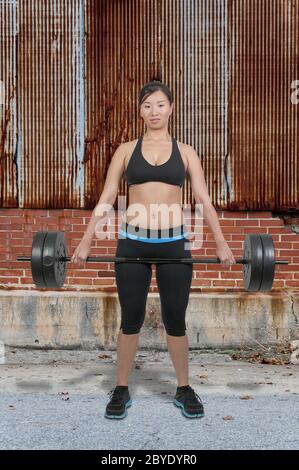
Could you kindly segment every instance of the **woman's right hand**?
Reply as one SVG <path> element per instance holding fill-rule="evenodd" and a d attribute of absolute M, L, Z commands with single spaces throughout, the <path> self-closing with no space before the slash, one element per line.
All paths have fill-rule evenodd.
<path fill-rule="evenodd" d="M 82 239 L 78 246 L 75 250 L 72 256 L 70 261 L 76 263 L 78 263 L 79 267 L 83 266 L 90 252 L 91 248 L 91 242 Z"/>

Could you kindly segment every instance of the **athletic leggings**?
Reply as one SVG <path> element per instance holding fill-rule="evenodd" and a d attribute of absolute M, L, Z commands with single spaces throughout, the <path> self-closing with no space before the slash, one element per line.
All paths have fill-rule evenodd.
<path fill-rule="evenodd" d="M 184 225 L 167 229 L 159 229 L 155 230 L 135 227 L 123 221 L 119 231 L 119 236 L 117 244 L 116 257 L 142 257 L 175 258 L 192 258 L 190 250 L 185 248 L 185 244 L 189 243 L 184 230 Z M 162 320 L 168 335 L 177 336 L 184 336 L 186 331 L 185 314 L 189 298 L 193 267 L 193 263 L 156 263 L 156 276 L 161 304 Z M 139 333 L 144 321 L 146 308 L 146 302 L 152 275 L 152 267 L 150 263 L 134 262 L 115 262 L 115 273 L 119 299 L 121 307 L 121 324 L 120 328 L 126 335 Z"/>

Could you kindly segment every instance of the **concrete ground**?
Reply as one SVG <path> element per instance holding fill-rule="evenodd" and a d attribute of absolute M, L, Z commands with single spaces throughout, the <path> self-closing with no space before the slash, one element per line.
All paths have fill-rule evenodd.
<path fill-rule="evenodd" d="M 0 403 L 0 449 L 103 449 L 107 450 L 150 449 L 156 450 L 243 449 L 299 449 L 299 382 L 298 365 L 280 365 L 256 364 L 232 359 L 230 352 L 191 350 L 189 354 L 189 368 L 190 384 L 201 397 L 205 407 L 205 417 L 201 419 L 186 419 L 172 402 L 177 383 L 174 370 L 167 351 L 139 350 L 130 379 L 129 388 L 133 403 L 128 410 L 128 416 L 122 420 L 109 420 L 104 417 L 105 406 L 109 400 L 108 392 L 115 386 L 116 360 L 116 351 L 33 350 L 6 348 L 0 369 L 1 384 Z"/>

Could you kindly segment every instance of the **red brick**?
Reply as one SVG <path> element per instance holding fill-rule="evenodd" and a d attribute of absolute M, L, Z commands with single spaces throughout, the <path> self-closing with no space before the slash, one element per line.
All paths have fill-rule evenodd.
<path fill-rule="evenodd" d="M 257 219 L 270 219 L 272 218 L 272 214 L 271 211 L 249 211 L 248 214 L 248 218 Z"/>
<path fill-rule="evenodd" d="M 55 217 L 57 218 L 61 216 L 64 216 L 65 212 L 65 210 L 63 209 L 48 209 L 48 215 L 51 217 Z"/>
<path fill-rule="evenodd" d="M 195 276 L 192 276 L 196 279 L 219 279 L 219 273 L 215 273 L 204 271 L 197 271 L 196 273 L 195 271 Z"/>
<path fill-rule="evenodd" d="M 76 267 L 76 268 L 68 270 L 68 276 L 73 277 L 96 278 L 98 275 L 98 270 L 93 271 L 84 269 L 84 267 L 80 268 L 81 267 Z"/>
<path fill-rule="evenodd" d="M 84 278 L 70 277 L 69 276 L 68 281 L 69 285 L 78 285 L 76 284 L 82 285 L 86 285 L 86 286 L 90 285 L 91 282 L 92 281 Z"/>
<path fill-rule="evenodd" d="M 9 246 L 14 247 L 22 247 L 26 246 L 31 247 L 32 243 L 32 241 L 24 238 L 20 239 L 20 238 L 15 239 L 13 237 L 9 242 Z"/>
<path fill-rule="evenodd" d="M 239 227 L 259 227 L 259 220 L 251 220 L 248 219 L 244 220 L 240 220 L 236 221 L 236 226 Z"/>
<path fill-rule="evenodd" d="M 113 271 L 104 271 L 100 270 L 102 271 L 98 271 L 97 276 L 100 277 L 105 277 L 107 278 L 114 277 L 113 273 L 111 272 Z"/>
<path fill-rule="evenodd" d="M 14 239 L 23 239 L 28 236 L 26 232 L 26 235 L 25 232 L 21 231 L 17 231 L 10 233 L 11 237 L 9 238 Z M 32 238 L 34 234 L 33 232 L 32 236 Z"/>
<path fill-rule="evenodd" d="M 248 234 L 251 233 L 258 233 L 256 234 L 263 233 L 267 233 L 269 232 L 266 227 L 258 227 L 254 228 L 246 227 L 245 234 L 244 233 L 245 237 L 248 232 Z"/>
<path fill-rule="evenodd" d="M 228 272 L 223 272 L 225 271 L 221 272 L 221 278 L 224 279 L 242 279 L 242 273 Z"/>
<path fill-rule="evenodd" d="M 239 219 L 246 219 L 247 217 L 248 212 L 246 211 L 234 211 L 230 212 L 225 210 L 224 212 L 223 210 L 223 217 L 224 219 L 228 218 Z"/>
<path fill-rule="evenodd" d="M 0 277 L 0 283 L 3 284 L 18 284 L 19 282 L 19 278 L 17 277 L 7 277 L 9 276 L 5 277 Z M 0 275 L 1 276 L 1 272 Z"/>
<path fill-rule="evenodd" d="M 103 240 L 102 242 L 103 246 L 108 247 L 116 247 L 116 240 Z"/>
<path fill-rule="evenodd" d="M 195 286 L 211 286 L 212 281 L 210 281 L 205 279 L 195 280 L 197 279 L 192 279 L 192 285 Z"/>
<path fill-rule="evenodd" d="M 60 222 L 63 222 L 69 224 L 85 224 L 84 219 L 83 217 L 61 217 L 60 220 Z"/>
<path fill-rule="evenodd" d="M 232 219 L 219 219 L 221 227 L 224 226 L 228 227 L 229 226 L 236 226 L 236 220 Z"/>
<path fill-rule="evenodd" d="M 277 265 L 275 269 L 275 270 L 280 271 L 292 271 L 290 272 L 298 271 L 299 269 L 299 264 L 291 264 L 287 265 Z"/>
<path fill-rule="evenodd" d="M 271 227 L 269 231 L 270 234 L 271 232 L 271 235 L 278 234 L 281 236 L 285 236 L 286 234 L 286 227 L 276 228 Z"/>
<path fill-rule="evenodd" d="M 218 286 L 223 287 L 227 286 L 234 287 L 235 287 L 235 281 L 223 280 L 213 280 L 212 283 L 213 286 L 218 287 Z"/>
<path fill-rule="evenodd" d="M 73 224 L 72 227 L 72 231 L 77 233 L 81 231 L 85 231 L 87 229 L 87 225 L 79 224 Z"/>
<path fill-rule="evenodd" d="M 284 222 L 280 219 L 272 219 L 270 220 L 260 220 L 260 226 L 264 226 L 275 227 L 275 226 L 280 227 L 278 226 L 284 227 Z"/>
<path fill-rule="evenodd" d="M 0 211 L 0 216 L 7 217 L 11 215 L 13 216 L 18 215 L 22 215 L 23 211 L 23 209 L 17 208 L 13 209 L 15 208 L 1 208 Z"/>
<path fill-rule="evenodd" d="M 286 286 L 289 287 L 297 288 L 299 291 L 299 282 L 297 281 L 286 281 Z"/>
<path fill-rule="evenodd" d="M 23 270 L 11 269 L 4 269 L 0 268 L 0 276 L 23 276 Z"/>
<path fill-rule="evenodd" d="M 299 256 L 299 246 L 298 249 L 289 250 L 279 249 L 278 252 L 278 256 L 281 257 L 290 257 Z"/>
<path fill-rule="evenodd" d="M 22 231 L 23 229 L 23 224 L 21 223 L 13 223 L 1 222 L 0 220 L 0 231 L 13 231 L 18 230 Z"/>
<path fill-rule="evenodd" d="M 35 285 L 34 284 L 32 277 L 27 277 L 23 276 L 21 277 L 20 278 L 20 283 L 23 284 L 31 284 Z"/>
<path fill-rule="evenodd" d="M 275 275 L 275 279 L 293 279 L 294 274 L 290 272 L 291 273 L 281 272 L 277 272 L 276 270 Z"/>
<path fill-rule="evenodd" d="M 74 217 L 86 217 L 92 214 L 93 210 L 88 210 L 84 209 L 80 210 L 76 209 L 78 210 L 72 210 L 72 212 L 71 216 Z"/>
<path fill-rule="evenodd" d="M 283 241 L 289 242 L 293 242 L 297 240 L 298 238 L 298 234 L 293 233 L 290 233 L 286 234 L 281 234 L 280 238 L 281 242 L 285 242 Z"/>
<path fill-rule="evenodd" d="M 109 279 L 92 279 L 92 285 L 107 285 L 112 286 L 113 284 L 113 280 Z"/>
<path fill-rule="evenodd" d="M 292 243 L 284 242 L 279 242 L 281 243 L 277 242 L 279 243 L 275 244 L 277 248 L 282 249 L 291 249 L 292 247 Z"/>
<path fill-rule="evenodd" d="M 236 280 L 235 283 L 236 287 L 243 289 L 245 292 L 246 290 L 244 288 L 244 280 Z"/>
<path fill-rule="evenodd" d="M 114 248 L 108 248 L 107 250 L 107 254 L 110 256 L 114 256 L 115 254 L 116 248 L 112 247 Z"/>
<path fill-rule="evenodd" d="M 36 224 L 40 223 L 47 224 L 54 224 L 58 225 L 59 223 L 59 218 L 57 217 L 50 217 L 50 216 L 45 219 L 44 217 L 34 217 L 35 221 Z"/>
<path fill-rule="evenodd" d="M 48 210 L 46 209 L 30 209 L 29 213 L 31 214 L 29 215 L 35 216 L 48 217 Z"/>
<path fill-rule="evenodd" d="M 28 232 L 32 234 L 32 238 L 34 234 L 38 232 L 36 231 L 42 231 L 44 230 L 38 223 L 37 225 L 33 224 L 24 224 L 23 231 L 23 233 L 24 237 L 28 237 Z M 48 229 L 44 229 L 46 230 Z"/>

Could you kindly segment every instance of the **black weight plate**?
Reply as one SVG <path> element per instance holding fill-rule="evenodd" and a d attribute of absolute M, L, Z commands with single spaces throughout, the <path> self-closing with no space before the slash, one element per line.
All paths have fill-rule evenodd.
<path fill-rule="evenodd" d="M 263 266 L 263 247 L 261 239 L 259 234 L 247 234 L 244 242 L 243 249 L 243 258 L 249 262 L 247 264 L 243 264 L 243 268 L 244 286 L 246 290 L 251 291 L 258 291 L 262 280 Z"/>
<path fill-rule="evenodd" d="M 260 234 L 261 239 L 263 247 L 263 268 L 262 279 L 259 291 L 269 291 L 272 289 L 275 271 L 275 252 L 273 240 L 271 234 Z"/>
<path fill-rule="evenodd" d="M 43 273 L 45 282 L 48 288 L 59 288 L 63 286 L 65 279 L 67 270 L 65 261 L 58 261 L 62 257 L 66 257 L 67 248 L 66 243 L 63 232 L 48 232 L 44 242 L 43 259 Z"/>
<path fill-rule="evenodd" d="M 39 288 L 46 288 L 47 286 L 44 279 L 43 272 L 43 260 L 42 262 L 43 255 L 44 241 L 48 232 L 37 232 L 34 236 L 32 245 L 31 258 L 31 267 L 32 277 L 35 284 Z"/>

